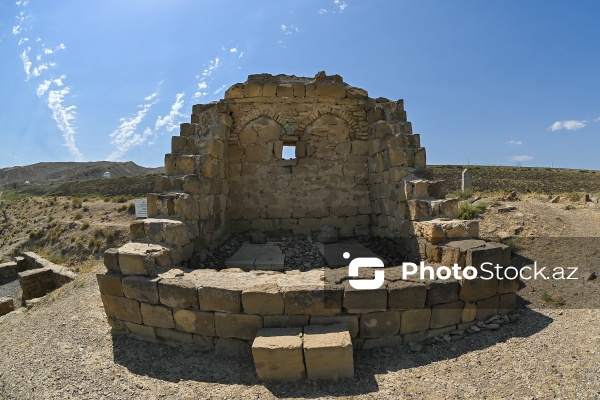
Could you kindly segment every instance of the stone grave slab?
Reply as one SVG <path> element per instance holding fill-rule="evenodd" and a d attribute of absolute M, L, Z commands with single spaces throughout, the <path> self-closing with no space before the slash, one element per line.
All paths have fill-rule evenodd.
<path fill-rule="evenodd" d="M 284 271 L 285 263 L 285 256 L 279 247 L 275 243 L 271 242 L 264 244 L 253 244 L 246 242 L 225 263 L 228 268 L 239 268 L 245 271 L 255 270 L 253 269 L 264 270 Z"/>

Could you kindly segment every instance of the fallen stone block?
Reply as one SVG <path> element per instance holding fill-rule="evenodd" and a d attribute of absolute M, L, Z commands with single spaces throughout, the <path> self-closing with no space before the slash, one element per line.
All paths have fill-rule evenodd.
<path fill-rule="evenodd" d="M 259 379 L 280 381 L 297 380 L 304 378 L 306 375 L 303 356 L 302 341 L 302 328 L 266 328 L 258 331 L 257 335 L 252 344 L 252 352 L 257 373 Z"/>
<path fill-rule="evenodd" d="M 353 351 L 352 342 L 349 334 L 344 325 L 309 325 L 304 328 L 303 346 L 307 377 L 312 380 L 350 378 L 354 377 Z"/>

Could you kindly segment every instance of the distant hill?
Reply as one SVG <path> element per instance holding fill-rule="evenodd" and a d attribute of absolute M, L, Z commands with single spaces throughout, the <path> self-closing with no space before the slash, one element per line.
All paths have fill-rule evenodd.
<path fill-rule="evenodd" d="M 529 167 L 485 166 L 437 165 L 428 165 L 433 171 L 433 178 L 437 180 L 444 180 L 444 187 L 447 192 L 452 192 L 461 188 L 462 171 L 465 167 L 471 170 L 473 178 L 473 190 L 478 191 L 492 191 L 501 190 L 508 191 L 515 190 L 522 193 L 533 192 L 549 194 L 567 192 L 577 192 L 600 193 L 600 171 L 587 170 Z"/>
<path fill-rule="evenodd" d="M 151 174 L 160 174 L 164 172 L 164 167 L 152 168 L 141 167 L 133 162 L 118 162 L 100 161 L 98 162 L 45 162 L 24 166 L 19 166 L 0 169 L 0 189 L 11 189 L 23 186 L 24 182 L 28 181 L 33 185 L 46 185 L 63 183 L 71 181 L 81 181 L 102 178 L 105 172 L 109 172 L 112 177 L 124 177 L 139 176 Z"/>

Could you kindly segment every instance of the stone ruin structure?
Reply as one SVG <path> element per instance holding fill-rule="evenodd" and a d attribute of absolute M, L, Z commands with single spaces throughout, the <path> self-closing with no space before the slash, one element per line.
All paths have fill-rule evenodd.
<path fill-rule="evenodd" d="M 447 265 L 478 265 L 487 260 L 508 267 L 511 252 L 506 246 L 477 239 L 478 222 L 456 220 L 458 200 L 445 199 L 439 182 L 432 180 L 432 171 L 426 167 L 426 153 L 406 116 L 403 102 L 369 97 L 367 91 L 345 84 L 340 76 L 320 72 L 313 78 L 263 74 L 249 76 L 247 81 L 228 88 L 222 101 L 193 105 L 191 123 L 182 123 L 180 135 L 172 138 L 172 151 L 165 156 L 165 175 L 157 178 L 156 192 L 148 195 L 148 218 L 131 224 L 132 242 L 103 255 L 108 272 L 97 276 L 112 333 L 125 333 L 163 341 L 186 343 L 224 353 L 252 353 L 260 379 L 332 378 L 353 376 L 352 349 L 419 342 L 449 332 L 462 331 L 497 314 L 505 314 L 515 308 L 518 281 L 400 280 L 390 267 L 385 286 L 375 290 L 355 290 L 344 280 L 348 268 L 301 271 L 272 271 L 273 267 L 250 264 L 250 268 L 194 269 L 232 233 L 260 232 L 268 235 L 313 236 L 323 229 L 334 229 L 341 239 L 368 236 L 383 239 L 409 261 L 420 260 Z"/>

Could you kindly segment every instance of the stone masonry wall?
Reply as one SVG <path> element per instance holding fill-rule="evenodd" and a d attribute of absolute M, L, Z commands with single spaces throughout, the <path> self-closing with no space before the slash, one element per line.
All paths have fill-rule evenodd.
<path fill-rule="evenodd" d="M 171 272 L 155 277 L 126 275 L 116 272 L 97 275 L 102 299 L 113 333 L 128 333 L 158 340 L 194 344 L 200 347 L 235 353 L 247 351 L 258 330 L 264 327 L 299 327 L 315 324 L 321 325 L 346 323 L 356 348 L 367 348 L 417 342 L 452 331 L 465 329 L 498 314 L 505 314 L 515 309 L 518 281 L 498 280 L 431 281 L 415 282 L 398 280 L 389 282 L 378 290 L 355 290 L 345 282 L 326 284 L 323 269 L 295 274 L 259 271 L 245 272 L 233 269 L 228 271 L 200 270 Z M 389 277 L 394 276 L 395 268 L 385 270 Z M 325 271 L 326 277 L 335 273 Z"/>
<path fill-rule="evenodd" d="M 32 252 L 27 252 L 23 254 L 27 268 L 27 270 L 18 274 L 19 281 L 22 291 L 22 299 L 25 300 L 41 297 L 76 278 L 76 274 L 59 265 L 55 264 Z"/>

